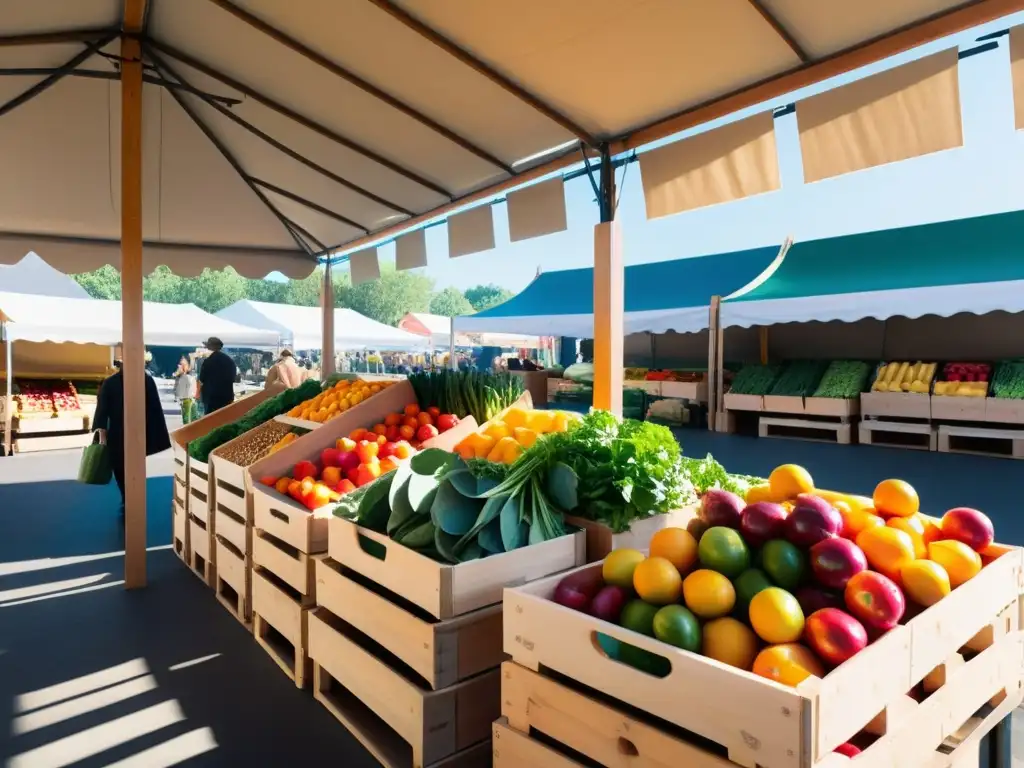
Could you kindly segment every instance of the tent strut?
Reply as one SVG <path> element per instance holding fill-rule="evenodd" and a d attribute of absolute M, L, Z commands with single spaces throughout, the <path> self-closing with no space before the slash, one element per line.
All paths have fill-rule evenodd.
<path fill-rule="evenodd" d="M 186 90 L 195 94 L 223 115 L 290 158 L 317 172 L 338 184 L 364 197 L 390 209 L 411 217 L 416 213 L 391 201 L 379 196 L 320 165 L 300 154 L 293 149 L 275 139 L 222 105 L 211 100 L 217 98 L 189 86 Z M 148 55 L 159 64 L 164 64 L 163 60 L 153 49 L 147 49 Z"/>
<path fill-rule="evenodd" d="M 761 0 L 748 0 L 749 3 L 762 17 L 783 40 L 804 65 L 811 62 L 811 58 L 789 31 L 764 4 Z"/>
<path fill-rule="evenodd" d="M 390 0 L 368 0 L 404 25 L 514 96 L 577 137 L 590 147 L 597 148 L 600 142 L 588 131 L 511 80 L 498 72 L 443 35 L 410 14 Z"/>
<path fill-rule="evenodd" d="M 346 138 L 323 125 L 302 115 L 227 75 L 218 71 L 183 52 L 165 43 L 149 38 L 149 45 L 161 52 L 241 93 L 277 113 L 328 139 L 357 153 L 408 179 L 449 199 L 453 199 L 453 193 L 350 139 Z"/>
<path fill-rule="evenodd" d="M 181 94 L 172 89 L 168 91 L 183 110 L 232 167 L 252 191 L 278 220 L 303 252 L 312 255 L 312 251 L 307 243 L 291 229 L 286 218 L 279 211 L 251 180 L 235 157 L 194 111 Z M 170 67 L 165 65 L 166 72 L 177 80 L 182 80 Z"/>
<path fill-rule="evenodd" d="M 92 42 L 108 35 L 117 36 L 121 31 L 117 28 L 99 28 L 84 30 L 70 30 L 54 32 L 34 33 L 6 36 L 0 36 L 0 47 L 33 46 L 74 42 Z"/>
<path fill-rule="evenodd" d="M 50 75 L 0 106 L 0 117 L 7 114 L 50 88 L 92 56 L 99 50 L 117 37 L 117 32 L 109 32 L 104 37 L 87 45 L 84 50 L 77 54 L 59 67 Z"/>
<path fill-rule="evenodd" d="M 368 228 L 334 211 L 269 182 L 256 177 L 248 176 L 249 180 L 262 188 L 298 203 L 310 209 L 348 225 L 368 233 Z"/>
<path fill-rule="evenodd" d="M 357 88 L 394 108 L 460 147 L 514 177 L 515 172 L 508 164 L 409 105 L 403 102 L 352 72 L 308 47 L 302 43 L 243 9 L 228 0 L 209 0 L 209 1 L 265 35 L 334 75 L 345 80 Z"/>
<path fill-rule="evenodd" d="M 291 228 L 304 238 L 318 247 L 321 252 L 328 250 L 327 246 L 320 241 L 307 230 L 286 216 L 285 218 Z"/>

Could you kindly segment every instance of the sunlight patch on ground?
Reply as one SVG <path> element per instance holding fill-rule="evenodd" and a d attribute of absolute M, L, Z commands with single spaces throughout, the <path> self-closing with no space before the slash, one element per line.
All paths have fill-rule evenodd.
<path fill-rule="evenodd" d="M 141 677 L 60 703 L 15 718 L 12 724 L 12 735 L 23 734 L 76 717 L 157 689 L 157 681 L 151 674 Z"/>
<path fill-rule="evenodd" d="M 0 563 L 0 576 L 5 576 L 86 563 L 104 559 L 122 557 L 126 554 L 123 550 L 109 553 L 90 555 L 73 556 L 56 558 L 45 558 L 5 563 Z M 171 544 L 147 547 L 147 552 L 152 552 L 171 549 Z"/>
<path fill-rule="evenodd" d="M 103 573 L 84 577 L 53 582 L 8 590 L 0 590 L 0 604 L 12 601 L 18 601 L 62 591 L 91 585 L 104 580 L 112 574 Z"/>
<path fill-rule="evenodd" d="M 220 652 L 201 657 L 177 664 L 168 667 L 170 671 L 177 671 L 203 663 L 217 658 L 221 656 Z"/>
<path fill-rule="evenodd" d="M 111 764 L 106 768 L 165 768 L 182 763 L 192 758 L 218 748 L 212 729 L 204 727 L 194 730 L 155 746 L 123 760 Z"/>
<path fill-rule="evenodd" d="M 145 660 L 141 658 L 133 660 L 93 673 L 27 693 L 22 694 L 15 699 L 14 708 L 15 713 L 25 713 L 95 691 L 99 689 L 149 674 L 150 670 Z"/>

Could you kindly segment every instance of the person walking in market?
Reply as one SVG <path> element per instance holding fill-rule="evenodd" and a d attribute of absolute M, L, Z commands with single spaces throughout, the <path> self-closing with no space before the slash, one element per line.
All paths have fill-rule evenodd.
<path fill-rule="evenodd" d="M 277 382 L 283 383 L 286 387 L 291 388 L 299 386 L 306 378 L 305 372 L 296 362 L 292 350 L 285 349 L 281 351 L 279 359 L 268 371 L 265 382 L 265 387 Z"/>
<path fill-rule="evenodd" d="M 223 350 L 223 343 L 219 338 L 211 337 L 205 343 L 205 347 L 212 352 L 203 362 L 198 377 L 198 393 L 206 415 L 233 403 L 234 399 L 234 384 L 238 373 L 234 362 Z"/>
<path fill-rule="evenodd" d="M 124 478 L 124 436 L 126 427 L 124 419 L 124 391 L 122 362 L 118 360 L 114 362 L 117 371 L 103 382 L 97 395 L 97 405 L 94 417 L 94 431 L 99 432 L 99 442 L 106 444 L 112 472 L 121 496 L 121 510 L 123 514 L 125 493 Z M 149 374 L 145 373 L 145 422 L 146 456 L 154 455 L 170 448 L 170 440 L 156 383 Z M 137 429 L 139 425 L 132 425 L 132 429 Z"/>
<path fill-rule="evenodd" d="M 187 424 L 195 419 L 195 398 L 196 382 L 195 377 L 192 373 L 190 364 L 186 357 L 182 356 L 173 375 L 175 380 L 174 389 L 174 396 L 180 405 L 183 424 Z"/>

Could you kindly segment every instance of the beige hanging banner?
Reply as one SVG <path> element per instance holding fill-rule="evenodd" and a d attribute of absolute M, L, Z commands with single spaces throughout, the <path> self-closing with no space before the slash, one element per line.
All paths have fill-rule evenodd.
<path fill-rule="evenodd" d="M 453 258 L 495 248 L 495 241 L 492 206 L 488 204 L 451 216 L 448 221 L 449 258 Z"/>
<path fill-rule="evenodd" d="M 507 194 L 508 221 L 510 241 L 515 242 L 567 230 L 567 218 L 563 177 L 559 177 Z"/>
<path fill-rule="evenodd" d="M 1017 26 L 1010 30 L 1010 53 L 1012 82 L 1014 101 L 1015 125 L 1016 130 L 1024 129 L 1024 27 Z"/>
<path fill-rule="evenodd" d="M 641 154 L 639 160 L 648 218 L 655 218 L 776 190 L 781 186 L 772 112 L 766 112 Z"/>
<path fill-rule="evenodd" d="M 380 271 L 376 248 L 370 248 L 353 253 L 350 257 L 350 266 L 351 280 L 353 285 L 357 285 L 364 282 L 375 280 L 380 278 Z"/>
<path fill-rule="evenodd" d="M 796 105 L 805 182 L 811 182 L 961 146 L 963 142 L 958 76 L 958 51 L 951 49 L 809 98 Z"/>
<path fill-rule="evenodd" d="M 424 229 L 419 229 L 400 236 L 396 241 L 396 268 L 401 271 L 427 266 L 427 252 Z"/>

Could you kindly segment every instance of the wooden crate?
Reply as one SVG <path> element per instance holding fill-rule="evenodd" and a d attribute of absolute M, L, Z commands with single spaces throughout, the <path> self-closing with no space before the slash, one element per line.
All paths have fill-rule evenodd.
<path fill-rule="evenodd" d="M 806 413 L 805 406 L 805 399 L 801 396 L 766 395 L 763 397 L 764 411 L 772 413 L 801 414 Z"/>
<path fill-rule="evenodd" d="M 804 401 L 804 412 L 809 415 L 841 417 L 849 418 L 860 414 L 861 407 L 860 398 L 841 398 L 807 397 Z"/>
<path fill-rule="evenodd" d="M 504 606 L 504 649 L 515 662 L 534 671 L 549 670 L 718 744 L 736 764 L 766 768 L 831 768 L 837 764 L 831 750 L 861 731 L 884 712 L 884 735 L 865 752 L 864 765 L 894 767 L 927 765 L 944 738 L 962 726 L 988 701 L 1022 701 L 1024 635 L 1020 630 L 1020 596 L 1024 590 L 1024 554 L 1021 549 L 994 545 L 989 552 L 998 557 L 972 579 L 935 605 L 890 632 L 822 679 L 812 678 L 793 688 L 738 670 L 556 604 L 550 599 L 564 574 L 506 591 Z M 665 677 L 652 676 L 609 658 L 595 640 L 598 633 L 663 657 L 671 666 Z M 919 705 L 905 694 L 950 660 L 964 648 L 970 659 L 947 675 L 943 685 Z M 577 570 L 601 568 L 596 563 Z"/>
<path fill-rule="evenodd" d="M 304 688 L 311 675 L 309 655 L 308 629 L 309 613 L 313 606 L 312 600 L 303 597 L 273 574 L 254 564 L 251 570 L 252 612 L 253 633 L 257 641 L 298 688 Z"/>
<path fill-rule="evenodd" d="M 252 524 L 248 522 L 223 507 L 219 507 L 215 513 L 215 535 L 227 541 L 236 549 L 248 558 L 252 552 Z"/>
<path fill-rule="evenodd" d="M 193 572 L 210 587 L 214 587 L 216 570 L 215 560 L 216 552 L 212 537 L 206 524 L 194 516 L 189 516 L 189 565 Z"/>
<path fill-rule="evenodd" d="M 738 411 L 762 411 L 766 410 L 763 396 L 725 393 L 723 400 L 724 409 L 727 411 L 733 410 Z"/>
<path fill-rule="evenodd" d="M 938 448 L 939 452 L 972 454 L 997 457 L 1024 458 L 1024 430 L 990 428 L 986 427 L 940 424 L 938 428 Z"/>
<path fill-rule="evenodd" d="M 575 567 L 586 562 L 586 536 L 581 531 L 517 550 L 455 565 L 442 563 L 403 546 L 384 535 L 362 528 L 342 518 L 331 517 L 329 521 L 328 557 L 425 610 L 433 618 L 448 619 L 501 602 L 504 588 L 522 584 Z M 383 554 L 370 554 L 367 547 Z"/>
<path fill-rule="evenodd" d="M 347 626 L 325 609 L 319 608 L 309 615 L 309 641 L 314 673 L 314 696 L 379 760 L 387 766 L 433 766 L 468 749 L 474 749 L 488 742 L 492 723 L 500 710 L 500 677 L 498 669 L 493 669 L 441 690 L 424 687 L 406 674 L 401 663 L 379 648 L 368 648 L 364 638 L 357 639 Z"/>
<path fill-rule="evenodd" d="M 505 657 L 502 648 L 502 609 L 500 605 L 491 606 L 448 620 L 436 620 L 398 596 L 391 594 L 328 558 L 316 561 L 316 586 L 317 604 L 370 638 L 398 658 L 421 677 L 434 690 L 445 688 L 487 670 L 497 668 Z"/>
<path fill-rule="evenodd" d="M 189 518 L 183 504 L 172 500 L 172 548 L 175 554 L 185 563 L 191 565 L 190 530 Z"/>
<path fill-rule="evenodd" d="M 633 521 L 628 530 L 617 534 L 606 524 L 574 516 L 565 515 L 565 521 L 568 525 L 579 528 L 586 533 L 587 562 L 595 562 L 604 559 L 613 549 L 628 548 L 647 550 L 651 539 L 657 531 L 669 527 L 685 527 L 694 518 L 694 508 L 684 509 Z"/>
<path fill-rule="evenodd" d="M 537 740 L 512 729 L 508 726 L 506 718 L 501 717 L 492 726 L 493 768 L 520 768 L 525 765 L 534 768 L 585 768 L 584 764 Z"/>
<path fill-rule="evenodd" d="M 304 602 L 313 602 L 315 598 L 314 556 L 310 555 L 291 546 L 287 543 L 258 528 L 256 528 L 252 538 L 252 563 L 271 573 L 301 596 Z"/>
<path fill-rule="evenodd" d="M 985 421 L 1006 424 L 1024 424 L 1024 399 L 1009 399 L 989 397 L 985 399 Z"/>
<path fill-rule="evenodd" d="M 925 393 L 913 393 L 867 392 L 860 395 L 860 411 L 862 416 L 891 417 L 909 419 L 922 419 L 926 420 L 931 418 L 931 398 Z"/>
<path fill-rule="evenodd" d="M 185 489 L 187 496 L 187 485 L 188 471 L 187 467 L 189 459 L 186 446 L 180 444 L 172 440 L 171 445 L 172 450 L 173 470 L 174 477 Z"/>
<path fill-rule="evenodd" d="M 837 421 L 785 418 L 769 416 L 760 416 L 759 421 L 759 437 L 774 437 L 843 444 L 850 444 L 852 440 L 852 425 L 846 421 Z"/>
<path fill-rule="evenodd" d="M 687 399 L 696 402 L 708 403 L 709 398 L 709 386 L 706 378 L 698 382 L 689 382 L 667 381 L 661 382 L 660 395 L 664 397 Z"/>
<path fill-rule="evenodd" d="M 214 588 L 217 599 L 227 610 L 245 626 L 251 629 L 251 559 L 219 534 L 216 538 L 216 567 Z"/>
<path fill-rule="evenodd" d="M 938 421 L 958 421 L 981 422 L 986 421 L 986 398 L 950 395 L 931 395 L 931 419 Z"/>
<path fill-rule="evenodd" d="M 860 444 L 933 451 L 937 450 L 937 427 L 927 422 L 903 422 L 870 418 L 861 420 L 858 426 L 858 440 Z"/>

